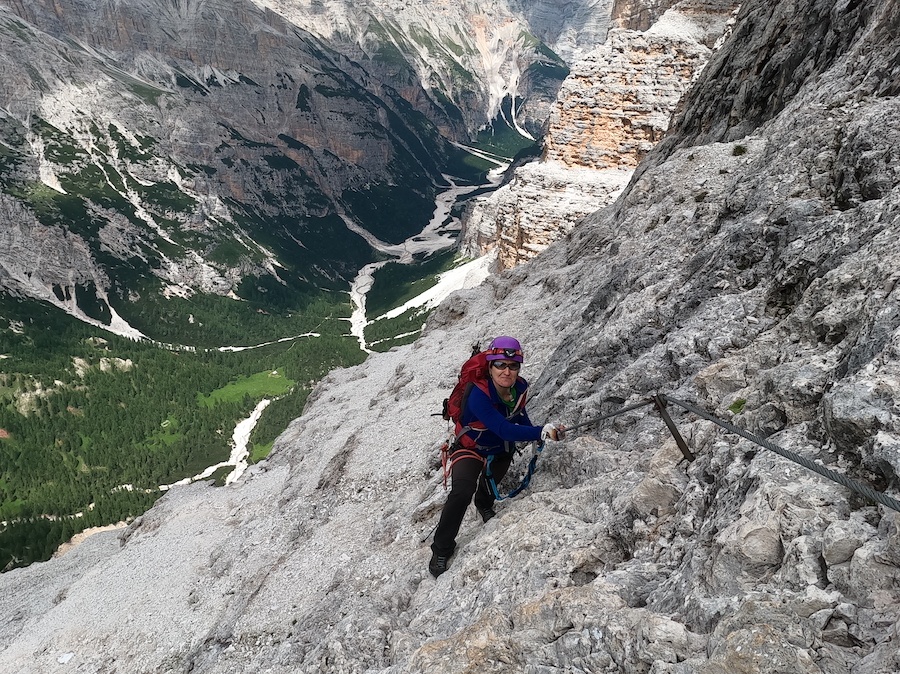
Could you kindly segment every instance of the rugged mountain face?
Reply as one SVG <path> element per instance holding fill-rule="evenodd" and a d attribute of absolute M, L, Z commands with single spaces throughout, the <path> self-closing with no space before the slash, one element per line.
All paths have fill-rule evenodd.
<path fill-rule="evenodd" d="M 543 160 L 529 163 L 515 170 L 510 181 L 490 195 L 476 198 L 467 203 L 463 212 L 463 229 L 460 239 L 460 249 L 468 255 L 477 256 L 492 252 L 497 256 L 492 265 L 495 271 L 511 268 L 534 257 L 572 229 L 578 220 L 595 211 L 599 204 L 611 203 L 628 182 L 633 170 L 618 168 L 603 170 L 570 167 L 558 161 Z"/>
<path fill-rule="evenodd" d="M 612 9 L 612 19 L 617 27 L 638 31 L 645 31 L 662 16 L 664 12 L 675 4 L 675 0 L 652 0 L 648 2 L 635 2 L 631 0 L 615 0 Z"/>
<path fill-rule="evenodd" d="M 752 0 L 743 4 L 732 35 L 701 75 L 668 139 L 645 159 L 614 206 L 596 212 L 537 258 L 447 301 L 415 344 L 371 357 L 360 367 L 334 372 L 322 382 L 303 416 L 281 437 L 271 458 L 239 483 L 219 489 L 198 485 L 174 490 L 124 532 L 96 535 L 64 557 L 1 575 L 0 669 L 25 672 L 461 672 L 833 673 L 888 674 L 900 670 L 900 515 L 672 404 L 670 412 L 697 459 L 687 463 L 657 414 L 646 406 L 589 427 L 544 450 L 529 492 L 499 505 L 499 516 L 485 524 L 467 519 L 448 572 L 435 581 L 427 574 L 427 538 L 444 498 L 435 452 L 444 426 L 433 417 L 472 341 L 503 333 L 518 335 L 527 345 L 525 374 L 533 384 L 532 418 L 583 422 L 661 391 L 897 498 L 900 471 L 898 245 L 900 230 L 900 181 L 896 169 L 899 123 L 896 0 L 865 0 L 850 7 L 827 0 L 805 0 L 787 6 Z"/>
<path fill-rule="evenodd" d="M 693 2 L 680 2 L 645 31 L 613 30 L 604 45 L 596 48 L 581 61 L 560 92 L 559 102 L 551 113 L 545 143 L 545 158 L 569 166 L 601 169 L 614 168 L 633 169 L 664 135 L 673 109 L 711 57 L 713 43 L 725 34 L 728 20 L 738 3 L 726 2 L 706 6 L 701 14 Z"/>
<path fill-rule="evenodd" d="M 576 61 L 550 113 L 540 161 L 517 169 L 513 178 L 497 192 L 471 201 L 463 217 L 462 249 L 476 256 L 496 248 L 498 269 L 506 269 L 529 259 L 566 233 L 581 218 L 612 201 L 627 183 L 635 166 L 662 137 L 679 100 L 708 61 L 715 42 L 724 36 L 737 2 L 700 3 L 690 0 L 677 3 L 647 30 L 611 29 L 607 41 Z"/>
<path fill-rule="evenodd" d="M 609 1 L 576 0 L 564 3 L 549 3 L 544 0 L 509 0 L 487 3 L 473 1 L 414 3 L 392 0 L 301 2 L 293 0 L 259 0 L 258 4 L 270 8 L 364 64 L 368 71 L 397 88 L 414 106 L 421 109 L 425 100 L 445 109 L 440 119 L 443 124 L 464 122 L 465 130 L 451 128 L 458 139 L 489 124 L 501 113 L 504 99 L 517 98 L 515 125 L 527 133 L 539 135 L 567 64 L 579 49 L 591 48 L 605 39 L 611 9 Z"/>
<path fill-rule="evenodd" d="M 0 240 L 4 288 L 69 307 L 67 298 L 90 294 L 104 324 L 141 294 L 235 293 L 243 297 L 284 289 L 343 288 L 357 270 L 376 256 L 370 244 L 347 226 L 360 227 L 385 242 L 396 243 L 419 231 L 430 218 L 437 188 L 448 185 L 443 175 L 455 150 L 448 142 L 467 140 L 497 112 L 504 97 L 518 97 L 527 127 L 539 130 L 565 71 L 565 64 L 513 18 L 506 4 L 469 16 L 458 7 L 446 20 L 463 16 L 480 31 L 432 18 L 431 24 L 399 23 L 347 7 L 342 15 L 360 19 L 328 42 L 290 21 L 297 8 L 283 2 L 286 16 L 244 0 L 169 2 L 142 0 L 138 2 L 0 2 L 0 28 L 3 32 L 0 87 L 0 209 L 13 232 Z M 17 244 L 29 237 L 49 242 L 68 239 L 88 256 L 73 268 L 63 246 L 51 245 L 37 258 Z M 449 34 L 467 36 L 461 43 Z"/>
<path fill-rule="evenodd" d="M 578 55 L 605 41 L 610 26 L 615 4 L 612 0 L 565 0 L 561 1 L 549 0 L 526 1 L 518 3 L 518 8 L 535 34 L 548 44 L 569 63 L 576 61 Z"/>
<path fill-rule="evenodd" d="M 345 230 L 334 209 L 337 197 L 353 215 L 352 199 L 378 190 L 373 174 L 406 176 L 400 191 L 424 205 L 430 200 L 442 150 L 435 130 L 428 151 L 410 128 L 416 117 L 394 112 L 404 101 L 387 93 L 378 98 L 357 83 L 361 73 L 337 54 L 277 18 L 236 2 L 215 7 L 189 5 L 157 13 L 152 3 L 71 7 L 33 3 L 17 7 L 28 23 L 4 10 L 4 110 L 3 199 L 8 209 L 24 211 L 24 225 L 46 239 L 75 238 L 90 252 L 90 264 L 81 268 L 122 306 L 130 293 L 155 292 L 154 279 L 185 292 L 224 292 L 237 289 L 242 279 L 262 276 L 297 287 L 343 279 L 373 254 L 365 242 Z M 55 278 L 72 274 L 79 281 L 67 258 L 48 255 L 39 265 L 14 274 L 12 267 L 27 257 L 17 248 L 3 249 L 4 266 L 20 292 L 37 292 L 52 300 Z M 346 259 L 330 253 L 320 230 L 329 228 L 345 243 Z M 229 12 L 235 20 L 219 22 L 217 12 Z M 402 233 L 380 231 L 388 239 Z M 55 294 L 75 292 L 66 285 Z"/>

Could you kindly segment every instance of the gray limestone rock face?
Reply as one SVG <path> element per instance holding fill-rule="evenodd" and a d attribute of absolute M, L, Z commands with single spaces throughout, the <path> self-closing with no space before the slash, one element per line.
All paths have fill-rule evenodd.
<path fill-rule="evenodd" d="M 534 0 L 519 3 L 530 27 L 534 34 L 546 42 L 569 63 L 577 60 L 577 56 L 606 41 L 607 34 L 612 24 L 614 0 Z"/>
<path fill-rule="evenodd" d="M 432 81 L 415 67 L 424 42 L 436 45 L 460 25 L 425 22 L 403 28 L 414 34 L 397 46 L 388 30 L 375 31 L 370 14 L 352 33 L 367 36 L 362 42 L 319 38 L 273 10 L 244 0 L 174 3 L 143 0 L 136 2 L 12 2 L 0 7 L 0 28 L 5 36 L 0 51 L 0 180 L 5 196 L 49 225 L 54 205 L 64 200 L 65 226 L 89 245 L 91 277 L 127 276 L 117 266 L 157 277 L 181 292 L 231 293 L 248 276 L 278 277 L 274 267 L 302 269 L 298 283 L 330 285 L 348 280 L 375 255 L 370 245 L 347 228 L 340 213 L 381 239 L 396 243 L 421 230 L 430 215 L 452 140 L 466 140 L 493 117 L 506 94 L 532 102 L 529 126 L 539 130 L 563 74 L 532 76 L 535 59 L 564 68 L 559 58 L 539 55 L 523 24 L 500 26 L 511 15 L 504 2 L 482 16 L 455 9 L 447 18 L 463 17 L 484 29 L 481 42 L 469 31 L 467 59 L 453 60 L 453 48 L 464 49 L 449 38 L 441 74 L 452 73 L 455 82 Z M 3 250 L 13 265 L 21 250 Z M 338 240 L 341 256 L 328 250 Z M 30 286 L 20 285 L 17 292 L 31 294 Z"/>
<path fill-rule="evenodd" d="M 50 227 L 42 225 L 18 202 L 0 192 L 0 218 L 7 223 L 0 231 L 0 270 L 4 276 L 0 278 L 0 285 L 10 290 L 17 287 L 29 287 L 39 296 L 50 297 L 55 287 L 61 292 L 72 291 L 75 285 L 95 281 L 103 283 L 104 273 L 93 263 L 88 245 L 83 239 L 61 227 Z"/>

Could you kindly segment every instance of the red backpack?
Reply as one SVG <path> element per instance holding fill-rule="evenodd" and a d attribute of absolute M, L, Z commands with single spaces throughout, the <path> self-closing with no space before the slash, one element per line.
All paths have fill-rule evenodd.
<path fill-rule="evenodd" d="M 471 391 L 472 386 L 478 386 L 489 396 L 488 377 L 488 361 L 486 360 L 487 352 L 478 350 L 477 345 L 473 350 L 473 355 L 462 365 L 457 382 L 448 398 L 443 401 L 443 418 L 448 421 L 452 420 L 457 426 L 457 433 L 461 426 L 461 418 L 468 396 Z"/>
<path fill-rule="evenodd" d="M 469 395 L 473 387 L 477 385 L 490 399 L 490 394 L 487 356 L 489 351 L 479 351 L 477 344 L 473 349 L 473 354 L 461 367 L 457 382 L 448 398 L 443 401 L 443 410 L 442 415 L 445 420 L 455 422 L 455 439 L 452 443 L 472 450 L 478 443 L 465 433 L 470 430 L 477 431 L 486 429 L 484 424 L 479 421 L 474 421 L 463 427 L 461 419 Z M 525 402 L 525 394 L 519 401 L 519 407 L 524 406 Z"/>
<path fill-rule="evenodd" d="M 448 398 L 444 399 L 442 415 L 445 420 L 454 422 L 454 437 L 444 442 L 440 450 L 444 486 L 446 490 L 450 469 L 450 454 L 460 448 L 463 453 L 455 455 L 460 457 L 465 456 L 483 461 L 486 460 L 475 449 L 477 443 L 466 435 L 467 430 L 485 427 L 476 421 L 471 426 L 463 426 L 461 420 L 462 414 L 473 386 L 478 386 L 489 396 L 487 351 L 481 352 L 476 344 L 473 348 L 473 354 L 461 367 L 457 382 Z"/>

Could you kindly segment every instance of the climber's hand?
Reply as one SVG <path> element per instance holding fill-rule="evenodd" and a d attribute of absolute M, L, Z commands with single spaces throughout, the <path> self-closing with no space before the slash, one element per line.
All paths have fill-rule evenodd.
<path fill-rule="evenodd" d="M 542 428 L 541 435 L 541 440 L 544 441 L 548 440 L 558 441 L 564 439 L 565 435 L 565 427 L 561 425 L 558 426 L 551 423 L 546 425 Z"/>

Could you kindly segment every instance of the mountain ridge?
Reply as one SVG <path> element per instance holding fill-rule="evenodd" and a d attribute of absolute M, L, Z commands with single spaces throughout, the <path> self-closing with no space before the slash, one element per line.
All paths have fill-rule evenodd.
<path fill-rule="evenodd" d="M 262 292 L 287 289 L 298 299 L 313 291 L 343 289 L 362 265 L 377 259 L 377 252 L 344 224 L 345 218 L 390 244 L 419 232 L 430 218 L 436 191 L 449 185 L 443 171 L 462 170 L 464 179 L 478 181 L 478 170 L 463 166 L 463 153 L 449 143 L 472 137 L 495 114 L 486 107 L 487 71 L 470 73 L 453 60 L 455 82 L 440 91 L 415 71 L 415 44 L 397 29 L 367 34 L 368 54 L 353 45 L 330 45 L 264 6 L 240 0 L 170 4 L 147 0 L 139 3 L 4 3 L 4 82 L 0 94 L 4 107 L 3 198 L 30 212 L 30 229 L 58 228 L 83 239 L 90 252 L 89 279 L 76 270 L 72 281 L 89 295 L 92 283 L 100 293 L 92 301 L 131 320 L 139 319 L 128 298 L 171 292 L 260 297 Z M 497 77 L 514 79 L 501 96 L 520 97 L 520 105 L 552 96 L 564 74 L 564 63 L 512 25 L 509 45 L 486 45 L 485 59 L 497 48 Z M 31 268 L 29 281 L 6 273 L 6 285 L 32 294 L 43 270 Z M 13 269 L 24 257 L 9 239 L 0 254 L 3 265 Z M 64 256 L 55 256 L 45 274 L 64 277 L 70 273 Z M 529 62 L 553 66 L 544 73 L 526 74 Z M 38 297 L 52 300 L 53 282 L 46 282 Z M 524 92 L 515 91 L 518 82 L 533 81 Z M 56 291 L 75 296 L 74 286 Z M 439 44 L 423 32 L 417 39 Z"/>

